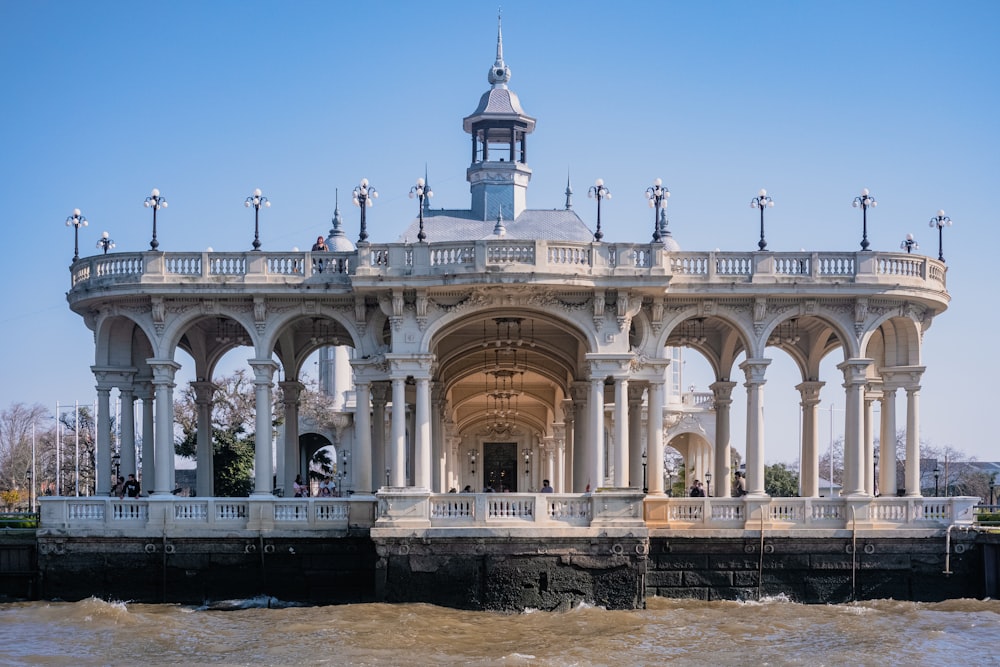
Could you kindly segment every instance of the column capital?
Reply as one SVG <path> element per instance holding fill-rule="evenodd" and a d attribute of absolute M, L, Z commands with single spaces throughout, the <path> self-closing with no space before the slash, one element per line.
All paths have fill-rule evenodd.
<path fill-rule="evenodd" d="M 220 387 L 210 381 L 201 380 L 189 383 L 189 386 L 193 389 L 195 396 L 195 405 L 207 405 L 212 403 L 214 399 L 214 394 Z"/>
<path fill-rule="evenodd" d="M 637 382 L 630 382 L 628 386 L 628 401 L 630 405 L 635 404 L 635 408 L 641 405 L 646 388 L 644 384 Z"/>
<path fill-rule="evenodd" d="M 757 385 L 761 385 L 765 384 L 765 372 L 772 360 L 763 358 L 747 359 L 738 366 L 744 372 L 746 379 L 744 386 Z"/>
<path fill-rule="evenodd" d="M 919 384 L 926 367 L 922 366 L 902 366 L 900 367 L 881 368 L 879 372 L 883 380 L 883 387 L 888 390 L 890 388 L 894 390 L 900 388 L 907 388 L 916 386 L 919 390 Z"/>
<path fill-rule="evenodd" d="M 576 381 L 570 387 L 570 392 L 574 403 L 577 404 L 584 402 L 589 398 L 590 382 Z"/>
<path fill-rule="evenodd" d="M 152 384 L 157 385 L 167 384 L 173 386 L 176 371 L 182 366 L 171 359 L 153 359 L 147 359 L 147 363 L 153 372 Z"/>
<path fill-rule="evenodd" d="M 301 393 L 305 388 L 304 384 L 296 380 L 288 380 L 277 383 L 282 390 L 283 404 L 287 407 L 298 405 Z"/>
<path fill-rule="evenodd" d="M 708 386 L 713 393 L 714 400 L 717 405 L 724 404 L 731 404 L 731 397 L 733 389 L 737 386 L 737 382 L 727 381 L 717 381 Z"/>
<path fill-rule="evenodd" d="M 805 381 L 795 386 L 795 389 L 799 391 L 801 397 L 800 406 L 805 407 L 818 405 L 820 401 L 820 392 L 826 383 L 822 381 Z"/>
<path fill-rule="evenodd" d="M 844 376 L 844 386 L 845 388 L 851 385 L 864 385 L 868 383 L 867 371 L 874 362 L 872 359 L 862 358 L 849 359 L 837 365 L 837 368 L 841 370 Z"/>
<path fill-rule="evenodd" d="M 256 385 L 271 385 L 273 380 L 273 375 L 279 367 L 277 363 L 270 359 L 247 359 L 248 363 L 254 371 Z"/>
<path fill-rule="evenodd" d="M 371 389 L 372 403 L 384 406 L 388 401 L 391 388 L 390 383 L 382 381 L 371 382 Z"/>
<path fill-rule="evenodd" d="M 99 366 L 95 365 L 90 368 L 98 382 L 97 388 L 111 388 L 131 385 L 138 369 L 131 367 Z"/>

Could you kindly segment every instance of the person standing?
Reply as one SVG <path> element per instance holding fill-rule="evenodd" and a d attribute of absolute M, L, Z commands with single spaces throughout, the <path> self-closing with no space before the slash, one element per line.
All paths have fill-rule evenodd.
<path fill-rule="evenodd" d="M 134 474 L 128 474 L 128 481 L 124 481 L 122 488 L 122 495 L 131 498 L 135 498 L 139 496 L 141 489 L 140 484 Z"/>
<path fill-rule="evenodd" d="M 554 489 L 550 484 L 550 480 L 544 478 L 543 485 L 540 491 L 542 493 L 554 493 Z"/>

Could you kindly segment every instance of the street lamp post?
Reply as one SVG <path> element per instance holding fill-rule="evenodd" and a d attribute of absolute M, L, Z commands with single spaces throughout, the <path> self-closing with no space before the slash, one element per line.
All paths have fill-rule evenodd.
<path fill-rule="evenodd" d="M 425 199 L 433 197 L 433 192 L 429 185 L 426 185 L 425 178 L 419 177 L 415 185 L 411 187 L 409 194 L 410 199 L 417 198 L 419 203 L 418 215 L 419 223 L 418 235 L 417 236 L 418 242 L 423 243 L 426 238 L 424 227 L 423 213 L 425 204 Z"/>
<path fill-rule="evenodd" d="M 66 220 L 66 226 L 72 226 L 74 229 L 74 254 L 72 261 L 76 262 L 79 258 L 79 252 L 78 233 L 81 226 L 86 227 L 88 223 L 87 219 L 81 215 L 81 212 L 78 208 L 73 210 L 72 214 Z"/>
<path fill-rule="evenodd" d="M 114 452 L 111 457 L 111 468 L 113 472 L 113 477 L 111 487 L 113 490 L 118 483 L 118 479 L 120 475 L 120 464 L 121 458 L 119 452 Z M 120 489 L 118 493 L 122 493 Z"/>
<path fill-rule="evenodd" d="M 645 450 L 641 454 L 642 469 L 643 481 L 643 494 L 648 493 L 647 463 L 647 454 Z"/>
<path fill-rule="evenodd" d="M 919 249 L 919 245 L 915 239 L 912 233 L 908 233 L 904 239 L 900 244 L 900 248 L 904 250 L 909 254 L 914 250 Z"/>
<path fill-rule="evenodd" d="M 103 250 L 104 255 L 111 249 L 115 249 L 115 244 L 113 240 L 109 238 L 109 234 L 107 231 L 103 231 L 101 236 L 96 245 L 97 249 Z"/>
<path fill-rule="evenodd" d="M 711 497 L 711 486 L 712 472 L 705 472 L 706 484 L 706 497 Z"/>
<path fill-rule="evenodd" d="M 935 483 L 935 492 L 934 494 L 937 498 L 939 494 L 939 479 L 941 471 L 939 467 L 935 467 L 933 472 Z"/>
<path fill-rule="evenodd" d="M 929 222 L 929 226 L 932 228 L 937 227 L 939 234 L 939 250 L 938 259 L 943 262 L 945 261 L 943 254 L 943 228 L 952 226 L 953 222 L 950 217 L 946 216 L 944 210 L 939 210 L 936 215 Z"/>
<path fill-rule="evenodd" d="M 153 214 L 153 220 L 152 239 L 150 243 L 150 249 L 156 251 L 159 244 L 157 240 L 157 211 L 161 208 L 166 208 L 169 204 L 161 195 L 159 189 L 155 188 L 151 191 L 151 195 L 146 198 L 143 205 L 148 208 L 152 208 Z"/>
<path fill-rule="evenodd" d="M 989 484 L 989 504 L 992 508 L 994 502 L 995 476 L 995 475 L 991 477 Z"/>
<path fill-rule="evenodd" d="M 853 200 L 852 206 L 856 208 L 862 208 L 863 214 L 863 237 L 861 243 L 861 247 L 862 251 L 868 251 L 870 243 L 867 238 L 867 212 L 868 208 L 873 208 L 877 206 L 877 201 L 870 194 L 868 188 L 863 188 L 860 195 Z"/>
<path fill-rule="evenodd" d="M 373 205 L 373 199 L 377 198 L 378 194 L 374 187 L 370 186 L 367 178 L 363 178 L 359 185 L 354 188 L 352 195 L 353 204 L 360 208 L 360 224 L 359 245 L 368 245 L 368 235 L 366 225 L 366 208 Z"/>
<path fill-rule="evenodd" d="M 259 251 L 261 246 L 259 238 L 259 211 L 261 207 L 269 208 L 271 204 L 267 198 L 263 196 L 260 188 L 256 188 L 251 195 L 245 201 L 245 208 L 253 207 L 255 211 L 255 230 L 254 239 L 252 246 L 254 251 Z"/>
<path fill-rule="evenodd" d="M 764 223 L 764 212 L 765 208 L 772 208 L 774 203 L 771 197 L 767 195 L 766 189 L 759 189 L 758 195 L 751 200 L 750 204 L 751 208 L 760 209 L 760 240 L 757 245 L 760 251 L 765 250 L 767 245 L 765 238 Z"/>
<path fill-rule="evenodd" d="M 659 220 L 660 216 L 660 209 L 666 207 L 666 201 L 670 195 L 669 191 L 666 187 L 662 186 L 662 179 L 656 178 L 652 186 L 646 188 L 646 197 L 649 202 L 649 206 L 654 209 L 654 229 L 652 239 L 652 243 L 663 243 Z"/>
<path fill-rule="evenodd" d="M 30 467 L 26 471 L 25 475 L 29 492 L 29 512 L 35 512 L 35 496 L 32 471 Z M 992 482 L 991 484 L 991 491 L 992 489 Z M 992 496 L 992 490 L 991 492 L 991 498 Z"/>
<path fill-rule="evenodd" d="M 596 199 L 597 203 L 597 219 L 596 230 L 594 234 L 594 240 L 600 242 L 603 237 L 603 233 L 601 230 L 601 203 L 602 199 L 610 199 L 611 195 L 610 191 L 604 184 L 604 180 L 599 178 L 595 180 L 595 185 L 591 186 L 588 191 L 588 197 Z"/>

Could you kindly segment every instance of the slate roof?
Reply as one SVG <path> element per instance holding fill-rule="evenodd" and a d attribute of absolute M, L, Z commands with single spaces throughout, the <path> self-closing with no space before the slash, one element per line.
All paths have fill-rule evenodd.
<path fill-rule="evenodd" d="M 503 220 L 506 230 L 505 239 L 589 242 L 593 240 L 593 233 L 573 210 L 525 210 L 513 221 Z M 428 242 L 470 241 L 494 237 L 495 220 L 481 220 L 473 218 L 470 210 L 431 210 L 424 213 L 424 228 Z M 400 242 L 416 242 L 420 222 L 415 218 L 398 240 Z"/>

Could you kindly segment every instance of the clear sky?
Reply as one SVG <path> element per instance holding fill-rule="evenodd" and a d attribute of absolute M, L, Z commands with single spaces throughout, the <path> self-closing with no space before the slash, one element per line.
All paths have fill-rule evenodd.
<path fill-rule="evenodd" d="M 670 228 L 684 250 L 754 250 L 760 220 L 747 204 L 765 186 L 777 204 L 766 215 L 769 250 L 858 250 L 862 215 L 849 204 L 867 186 L 880 204 L 868 217 L 872 250 L 893 250 L 912 231 L 923 254 L 938 255 L 938 236 L 926 223 L 942 207 L 956 224 L 943 232 L 952 305 L 925 334 L 921 431 L 936 446 L 951 445 L 983 460 L 1000 460 L 992 413 L 999 363 L 989 341 L 1000 328 L 996 288 L 984 260 L 972 260 L 996 238 L 997 179 L 1000 174 L 1000 2 L 548 2 L 504 1 L 504 59 L 512 70 L 511 86 L 538 124 L 528 144 L 530 208 L 562 208 L 567 174 L 572 178 L 576 211 L 592 226 L 595 212 L 585 192 L 595 177 L 603 177 L 615 197 L 601 208 L 606 241 L 648 242 L 653 227 L 643 190 L 658 176 L 670 189 Z M 356 240 L 359 220 L 349 192 L 365 176 L 381 194 L 367 218 L 372 241 L 395 241 L 415 214 L 408 188 L 428 169 L 437 207 L 468 208 L 469 141 L 460 120 L 475 109 L 495 56 L 497 4 L 490 2 L 64 2 L 0 0 L 0 201 L 7 241 L 0 246 L 2 291 L 0 409 L 16 403 L 94 402 L 93 335 L 65 303 L 74 233 L 64 220 L 78 206 L 91 224 L 80 230 L 81 255 L 93 254 L 101 232 L 107 230 L 121 252 L 148 249 L 152 215 L 141 204 L 154 186 L 170 203 L 157 219 L 160 251 L 250 250 L 254 218 L 242 202 L 258 186 L 273 204 L 261 214 L 263 250 L 304 249 L 329 228 L 337 187 L 348 235 Z M 765 390 L 768 461 L 796 460 L 797 395 L 790 361 L 776 359 Z M 843 405 L 840 374 L 830 374 L 823 407 Z M 706 386 L 691 359 L 691 382 Z"/>

